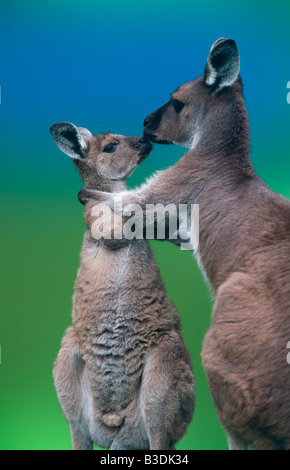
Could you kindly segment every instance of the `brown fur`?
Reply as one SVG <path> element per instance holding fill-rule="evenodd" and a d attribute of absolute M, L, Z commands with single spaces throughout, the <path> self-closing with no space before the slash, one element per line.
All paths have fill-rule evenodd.
<path fill-rule="evenodd" d="M 204 76 L 182 86 L 173 94 L 173 98 L 182 101 L 185 105 L 180 113 L 176 113 L 170 103 L 150 115 L 144 123 L 144 133 L 156 142 L 178 143 L 191 142 L 192 147 L 175 166 L 158 174 L 142 187 L 124 195 L 124 205 L 132 202 L 141 204 L 200 203 L 200 241 L 198 253 L 200 262 L 215 294 L 212 323 L 204 341 L 202 356 L 211 391 L 220 421 L 228 433 L 230 448 L 245 448 L 247 443 L 258 449 L 290 449 L 290 367 L 286 360 L 287 352 L 286 346 L 290 336 L 290 202 L 271 191 L 255 172 L 249 158 L 249 128 L 247 112 L 244 103 L 242 82 L 240 78 L 217 92 L 209 86 Z M 82 194 L 85 200 L 88 196 L 112 205 L 112 195 L 90 191 Z"/>
<path fill-rule="evenodd" d="M 191 420 L 194 406 L 194 381 L 190 357 L 184 345 L 179 316 L 167 295 L 152 251 L 145 240 L 123 240 L 119 249 L 113 251 L 109 249 L 111 240 L 96 240 L 92 238 L 90 228 L 94 219 L 91 215 L 92 208 L 96 205 L 94 201 L 86 206 L 86 220 L 88 224 L 81 255 L 81 264 L 76 281 L 73 306 L 73 326 L 69 328 L 64 338 L 54 369 L 54 379 L 60 403 L 70 427 L 74 449 L 91 449 L 93 442 L 102 447 L 113 449 L 167 449 L 182 438 Z M 126 189 L 125 176 L 152 150 L 149 142 L 141 145 L 138 138 L 128 138 L 112 135 L 92 136 L 87 142 L 86 156 L 74 161 L 86 185 L 104 190 L 119 191 Z M 112 154 L 103 153 L 104 145 L 115 139 L 120 142 Z M 113 170 L 116 180 L 108 179 Z M 122 179 L 117 179 L 117 173 L 122 174 Z"/>

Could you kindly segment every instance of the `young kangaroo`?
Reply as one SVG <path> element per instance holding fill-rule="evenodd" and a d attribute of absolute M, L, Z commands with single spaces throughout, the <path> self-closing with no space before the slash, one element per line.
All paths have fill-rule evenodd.
<path fill-rule="evenodd" d="M 204 341 L 202 357 L 218 416 L 228 435 L 229 449 L 246 449 L 248 444 L 259 449 L 290 449 L 290 367 L 286 360 L 290 329 L 290 202 L 271 191 L 255 172 L 249 157 L 250 142 L 248 116 L 244 102 L 242 81 L 239 75 L 239 56 L 235 41 L 221 38 L 211 48 L 203 76 L 180 87 L 172 94 L 169 102 L 148 116 L 144 122 L 144 135 L 154 142 L 175 143 L 189 147 L 188 151 L 176 165 L 158 174 L 139 189 L 123 192 L 123 207 L 130 203 L 149 204 L 198 203 L 200 211 L 200 234 L 198 258 L 215 294 L 212 323 Z M 112 205 L 113 195 L 83 190 L 80 195 L 82 202 L 91 197 Z"/>
<path fill-rule="evenodd" d="M 122 240 L 120 249 L 111 250 L 110 245 L 113 241 L 103 239 L 95 240 L 91 234 L 93 203 L 87 206 L 85 218 L 88 225 L 81 254 L 81 263 L 75 286 L 73 313 L 73 326 L 66 331 L 54 369 L 54 380 L 60 403 L 70 427 L 74 449 L 92 449 L 92 444 L 111 449 L 170 449 L 182 438 L 192 418 L 194 406 L 194 380 L 191 361 L 184 344 L 179 317 L 167 294 L 151 249 L 145 240 Z M 61 122 L 52 125 L 50 130 L 54 140 L 60 149 L 72 158 L 86 186 L 108 191 L 121 191 L 126 189 L 125 179 L 151 151 L 152 146 L 146 138 L 104 134 L 94 136 L 87 130 L 69 123 Z"/>

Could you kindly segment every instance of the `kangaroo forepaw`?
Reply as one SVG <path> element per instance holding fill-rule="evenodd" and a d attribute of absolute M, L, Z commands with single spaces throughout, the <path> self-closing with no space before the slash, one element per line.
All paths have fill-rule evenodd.
<path fill-rule="evenodd" d="M 81 204 L 86 205 L 90 198 L 89 196 L 89 192 L 86 188 L 82 188 L 79 192 L 78 195 L 78 199 Z"/>
<path fill-rule="evenodd" d="M 110 199 L 110 194 L 105 192 L 100 191 L 91 189 L 84 187 L 79 191 L 78 196 L 79 201 L 84 205 L 90 200 L 95 200 L 99 202 L 102 202 L 109 203 Z"/>

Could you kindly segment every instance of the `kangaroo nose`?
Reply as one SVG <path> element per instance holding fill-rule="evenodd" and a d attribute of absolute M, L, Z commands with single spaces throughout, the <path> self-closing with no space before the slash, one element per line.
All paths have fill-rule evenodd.
<path fill-rule="evenodd" d="M 149 140 L 144 136 L 137 142 L 141 144 L 148 143 L 149 143 Z"/>
<path fill-rule="evenodd" d="M 150 125 L 152 121 L 153 120 L 149 117 L 145 118 L 145 119 L 143 123 L 143 126 L 146 127 Z"/>

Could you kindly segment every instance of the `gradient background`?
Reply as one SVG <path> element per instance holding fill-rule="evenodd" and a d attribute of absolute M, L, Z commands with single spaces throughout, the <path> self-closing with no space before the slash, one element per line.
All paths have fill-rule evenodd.
<path fill-rule="evenodd" d="M 141 135 L 143 118 L 164 103 L 177 86 L 202 74 L 208 52 L 213 42 L 221 36 L 235 38 L 241 57 L 241 74 L 244 81 L 246 103 L 249 111 L 252 140 L 252 160 L 257 171 L 274 190 L 290 198 L 290 152 L 289 148 L 290 106 L 286 101 L 287 91 L 286 86 L 290 78 L 290 12 L 289 1 L 257 2 L 162 0 L 116 1 L 5 1 L 0 5 L 0 80 L 2 93 L 0 110 L 1 166 L 0 177 L 1 199 L 1 261 L 0 265 L 1 307 L 0 334 L 1 354 L 0 377 L 0 449 L 71 449 L 69 430 L 58 404 L 52 378 L 52 369 L 64 331 L 71 323 L 71 301 L 84 229 L 82 209 L 77 200 L 77 194 L 82 184 L 69 159 L 57 149 L 49 133 L 49 125 L 56 121 L 66 120 L 90 129 L 94 133 L 111 131 L 128 135 Z M 193 359 L 197 385 L 196 412 L 187 434 L 178 445 L 178 449 L 226 449 L 225 435 L 217 420 L 200 360 L 201 343 L 210 323 L 211 295 L 190 252 L 181 252 L 170 244 L 154 242 L 153 247 L 170 295 L 181 315 L 186 343 Z M 130 185 L 137 185 L 153 172 L 176 162 L 183 152 L 182 148 L 155 146 L 154 151 L 131 178 Z"/>

